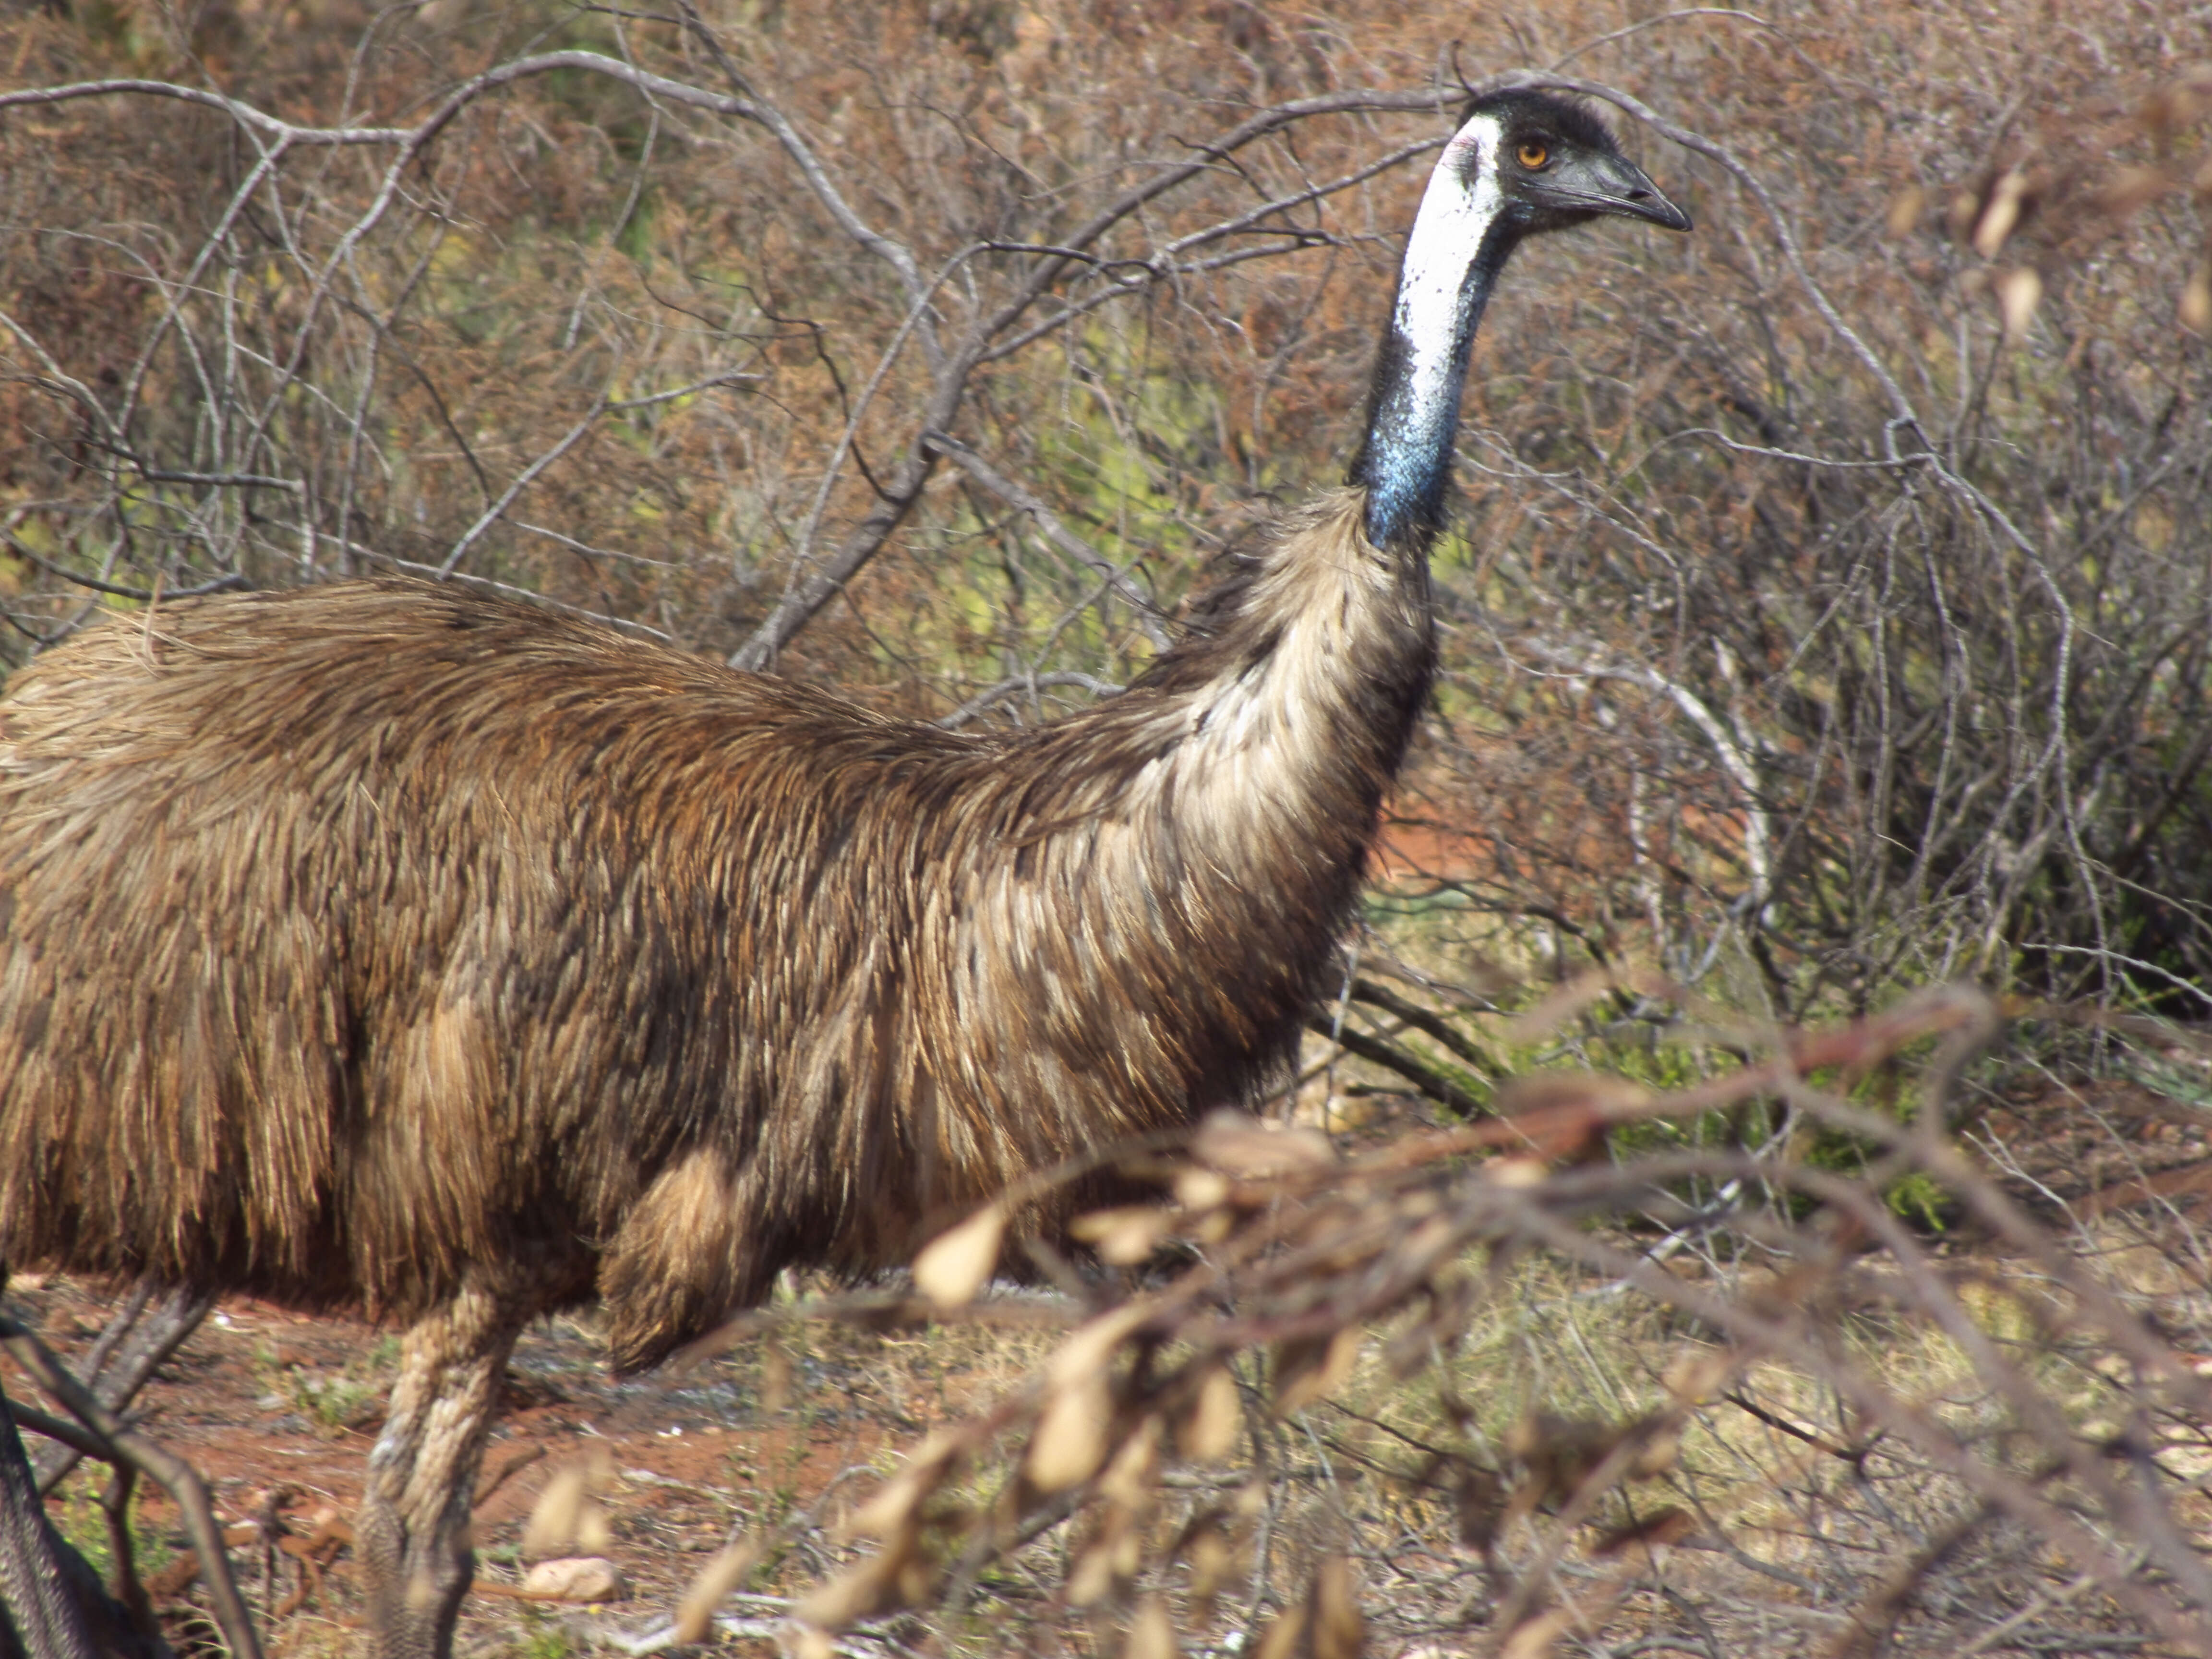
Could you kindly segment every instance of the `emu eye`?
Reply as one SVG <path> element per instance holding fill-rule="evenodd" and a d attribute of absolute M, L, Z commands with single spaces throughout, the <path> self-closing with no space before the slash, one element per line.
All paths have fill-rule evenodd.
<path fill-rule="evenodd" d="M 1533 139 L 1522 141 L 1516 153 L 1517 160 L 1523 167 L 1532 171 L 1542 168 L 1551 157 L 1547 145 L 1543 142 Z"/>

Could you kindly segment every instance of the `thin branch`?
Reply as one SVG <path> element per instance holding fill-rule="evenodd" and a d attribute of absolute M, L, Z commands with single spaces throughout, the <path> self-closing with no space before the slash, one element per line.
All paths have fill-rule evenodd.
<path fill-rule="evenodd" d="M 1419 1091 L 1466 1118 L 1485 1118 L 1491 1115 L 1487 1106 L 1452 1079 L 1398 1045 L 1349 1028 L 1340 1028 L 1330 1019 L 1316 1014 L 1307 1019 L 1305 1027 L 1359 1057 L 1390 1071 L 1413 1083 Z"/>
<path fill-rule="evenodd" d="M 1033 696 L 1041 690 L 1075 688 L 1084 690 L 1096 698 L 1115 696 L 1126 688 L 1085 673 L 1065 672 L 1013 676 L 1001 681 L 965 702 L 934 722 L 944 730 L 957 730 L 1008 698 L 1026 692 Z"/>
<path fill-rule="evenodd" d="M 1092 574 L 1133 609 L 1140 629 L 1156 648 L 1165 649 L 1171 644 L 1155 602 L 1128 574 L 1067 527 L 1066 524 L 1035 492 L 1002 473 L 965 443 L 940 431 L 925 432 L 922 444 L 952 461 L 988 491 L 1031 518 L 1047 540 Z"/>
<path fill-rule="evenodd" d="M 204 1482 L 191 1465 L 129 1428 L 93 1397 L 32 1332 L 12 1319 L 0 1316 L 0 1342 L 38 1385 L 59 1401 L 106 1445 L 101 1455 L 112 1464 L 126 1464 L 160 1483 L 177 1504 L 198 1557 L 217 1622 L 236 1659 L 263 1659 L 258 1635 L 230 1567 L 221 1528 L 216 1523 Z"/>
<path fill-rule="evenodd" d="M 50 575 L 99 593 L 142 603 L 150 603 L 155 599 L 155 590 L 127 586 L 69 570 L 49 561 L 21 542 L 12 532 L 0 532 L 11 553 Z M 162 587 L 160 597 L 166 599 L 183 599 L 247 588 L 252 585 L 244 576 L 233 573 L 198 584 L 179 588 Z"/>
<path fill-rule="evenodd" d="M 581 419 L 558 441 L 516 477 L 498 499 L 487 507 L 456 542 L 435 571 L 441 580 L 451 575 L 471 547 L 539 476 L 564 456 L 589 431 L 609 405 L 608 392 L 604 386 Z"/>

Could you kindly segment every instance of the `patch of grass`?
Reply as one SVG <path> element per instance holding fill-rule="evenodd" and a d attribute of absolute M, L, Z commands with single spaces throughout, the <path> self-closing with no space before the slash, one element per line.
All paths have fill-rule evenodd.
<path fill-rule="evenodd" d="M 109 1475 L 104 1467 L 87 1464 L 71 1474 L 49 1504 L 49 1515 L 57 1528 L 105 1581 L 112 1582 L 115 1565 L 110 1545 L 107 1522 L 99 1495 Z M 134 1560 L 141 1577 L 158 1571 L 172 1559 L 175 1550 L 167 1536 L 144 1519 L 134 1504 L 129 1519 Z"/>
<path fill-rule="evenodd" d="M 323 1370 L 290 1360 L 265 1346 L 257 1351 L 254 1364 L 271 1391 L 325 1432 L 332 1434 L 368 1430 L 380 1419 L 399 1357 L 400 1346 L 397 1338 L 386 1334 L 337 1371 Z"/>
<path fill-rule="evenodd" d="M 566 1626 L 542 1609 L 526 1603 L 520 1608 L 524 1632 L 510 1650 L 519 1659 L 568 1659 L 579 1650 L 575 1637 Z"/>

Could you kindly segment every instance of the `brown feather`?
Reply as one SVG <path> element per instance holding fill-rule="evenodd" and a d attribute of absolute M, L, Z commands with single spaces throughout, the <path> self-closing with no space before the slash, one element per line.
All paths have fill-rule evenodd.
<path fill-rule="evenodd" d="M 453 586 L 389 581 L 210 599 L 110 620 L 18 674 L 0 706 L 0 1261 L 230 1286 L 312 1308 L 354 1302 L 410 1321 L 453 1298 L 470 1263 L 513 1263 L 533 1312 L 603 1297 L 618 1368 L 648 1365 L 801 1263 L 858 1274 L 904 1261 L 933 1231 L 1036 1170 L 1255 1093 L 1285 1060 L 1355 896 L 1382 800 L 1428 685 L 1432 651 L 1423 562 L 1364 538 L 1358 492 L 1338 492 L 1291 521 L 1209 608 L 1207 624 L 1123 695 L 1050 726 L 1002 736 L 955 734 Z M 1087 1196 L 1079 1188 L 1039 1205 L 1027 1224 L 1051 1229 Z"/>

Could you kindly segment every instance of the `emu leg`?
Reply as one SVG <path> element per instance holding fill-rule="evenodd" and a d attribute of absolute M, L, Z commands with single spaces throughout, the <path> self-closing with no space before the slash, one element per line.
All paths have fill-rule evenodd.
<path fill-rule="evenodd" d="M 0 1656 L 27 1656 L 27 1659 L 90 1659 L 97 1651 L 77 1590 L 59 1558 L 60 1541 L 53 1535 L 4 1396 L 0 1396 Z"/>
<path fill-rule="evenodd" d="M 505 1365 L 522 1321 L 513 1301 L 471 1285 L 409 1330 L 385 1428 L 371 1453 L 355 1547 L 365 1582 L 374 1650 L 379 1659 L 446 1659 L 474 1568 L 470 1519 L 474 1480 Z"/>

